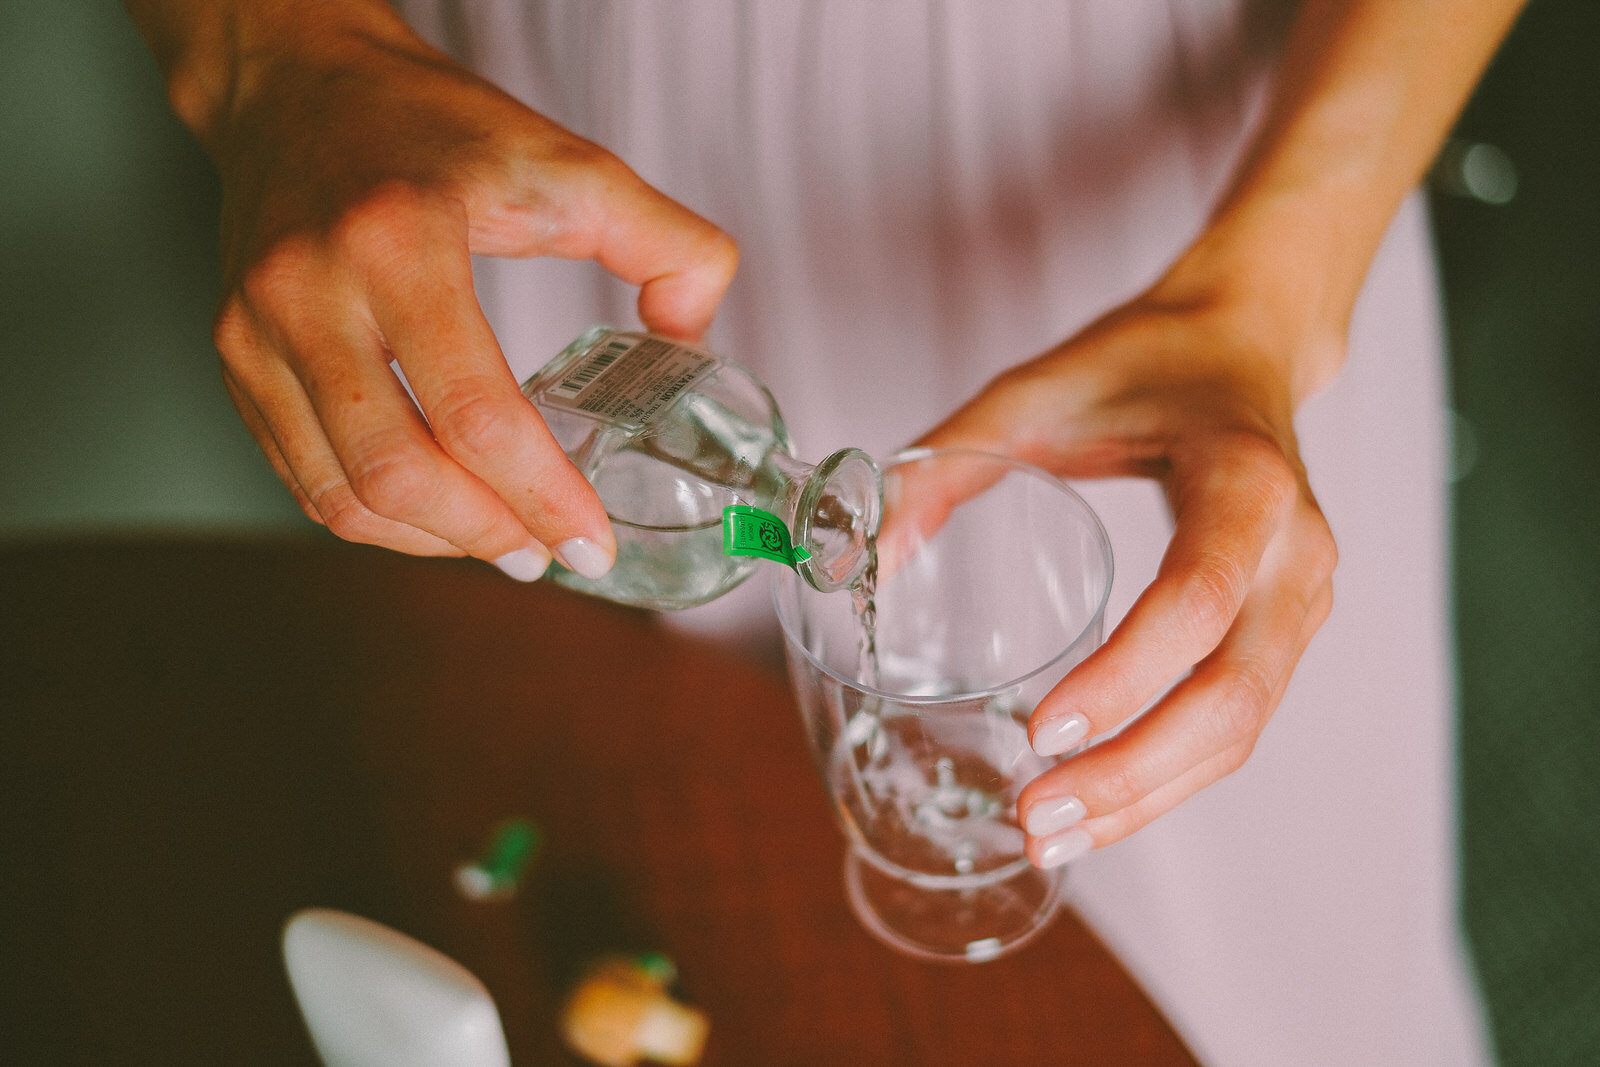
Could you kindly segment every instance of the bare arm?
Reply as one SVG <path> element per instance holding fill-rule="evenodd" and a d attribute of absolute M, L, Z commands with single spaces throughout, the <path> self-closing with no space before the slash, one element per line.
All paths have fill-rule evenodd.
<path fill-rule="evenodd" d="M 1520 0 L 1308 0 L 1298 13 L 1260 129 L 1202 234 L 1152 289 L 1049 352 L 1004 374 L 923 440 L 1013 453 L 1071 477 L 1138 475 L 1159 479 L 1174 512 L 1175 531 L 1157 576 L 1105 644 L 1040 703 L 1030 727 L 1035 748 L 1058 753 L 1119 727 L 1171 685 L 1151 711 L 1117 736 L 1045 773 L 1025 790 L 1018 806 L 1034 861 L 1048 867 L 1124 837 L 1243 764 L 1289 683 L 1294 666 L 1331 608 L 1335 545 L 1300 462 L 1292 418 L 1299 401 L 1334 377 L 1343 361 L 1350 314 L 1372 257 L 1397 208 L 1426 167 L 1520 5 Z"/>
<path fill-rule="evenodd" d="M 1330 380 L 1340 366 L 1350 313 L 1376 249 L 1401 202 L 1421 178 L 1524 0 L 1306 0 L 1290 34 L 1263 123 L 1205 231 L 1158 288 L 1171 299 L 1201 298 L 1211 286 L 1248 287 L 1267 296 L 1252 299 L 1241 292 L 1219 296 L 1258 309 L 1266 327 L 1306 338 L 1290 376 L 1296 402 Z"/>

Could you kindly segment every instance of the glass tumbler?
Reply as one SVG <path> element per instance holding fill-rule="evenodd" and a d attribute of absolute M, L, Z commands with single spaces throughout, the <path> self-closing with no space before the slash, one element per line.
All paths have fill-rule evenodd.
<path fill-rule="evenodd" d="M 1031 867 L 1014 807 L 1023 785 L 1062 757 L 1046 759 L 1031 751 L 1025 726 L 1039 699 L 1100 644 L 1112 574 L 1111 548 L 1101 520 L 1078 494 L 1050 474 L 1017 460 L 969 451 L 919 449 L 901 453 L 884 464 L 884 511 L 875 564 L 852 594 L 820 593 L 786 570 L 774 568 L 774 597 L 785 640 L 789 672 L 818 769 L 848 840 L 844 878 L 850 904 L 869 932 L 899 951 L 928 960 L 983 962 L 1020 947 L 1047 926 L 1060 902 L 1062 872 Z"/>

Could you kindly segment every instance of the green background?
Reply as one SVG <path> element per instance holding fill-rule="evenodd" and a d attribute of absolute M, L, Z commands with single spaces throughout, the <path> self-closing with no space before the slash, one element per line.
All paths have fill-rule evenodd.
<path fill-rule="evenodd" d="M 1590 0 L 1534 0 L 1458 125 L 1461 136 L 1500 145 L 1520 168 L 1517 198 L 1502 208 L 1436 197 L 1435 216 L 1446 289 L 1456 407 L 1476 458 L 1456 487 L 1456 605 L 1463 711 L 1461 727 L 1465 917 L 1506 1064 L 1600 1064 L 1600 642 L 1600 310 L 1600 5 Z"/>
<path fill-rule="evenodd" d="M 1600 5 L 1590 0 L 1534 0 L 1461 121 L 1458 136 L 1498 144 L 1518 166 L 1518 195 L 1503 207 L 1437 194 L 1435 212 L 1445 282 L 1463 475 L 1457 485 L 1457 606 L 1463 700 L 1462 741 L 1465 918 L 1506 1064 L 1600 1064 L 1600 702 L 1600 571 L 1595 554 L 1600 506 L 1600 135 Z M 0 531 L 9 542 L 117 530 L 305 531 L 310 529 L 237 422 L 216 374 L 208 324 L 218 291 L 217 186 L 203 156 L 167 111 L 154 66 L 116 4 L 85 0 L 9 0 L 0 9 Z"/>
<path fill-rule="evenodd" d="M 223 392 L 209 335 L 219 288 L 216 224 L 219 190 L 206 158 L 168 111 L 155 65 L 118 5 L 108 0 L 4 0 L 0 9 L 0 537 L 115 528 L 297 528 L 307 524 L 243 429 Z"/>

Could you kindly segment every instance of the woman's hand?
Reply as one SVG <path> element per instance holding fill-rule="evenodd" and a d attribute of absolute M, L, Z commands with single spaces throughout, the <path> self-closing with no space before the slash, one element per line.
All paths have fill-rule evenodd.
<path fill-rule="evenodd" d="M 604 507 L 520 393 L 474 296 L 469 254 L 590 258 L 640 289 L 639 315 L 654 331 L 693 339 L 707 326 L 736 265 L 735 244 L 715 226 L 650 188 L 612 154 L 562 129 L 424 44 L 381 3 L 339 3 L 309 13 L 285 2 L 234 5 L 232 36 L 191 34 L 169 48 L 173 102 L 215 158 L 223 181 L 224 297 L 214 331 L 226 385 L 246 425 L 305 513 L 344 538 L 417 554 L 473 555 L 525 580 L 540 576 L 554 551 L 572 569 L 595 577 L 610 567 L 616 548 Z M 158 48 L 173 5 L 130 3 Z M 396 361 L 417 397 L 414 405 L 388 365 Z M 201 64 L 192 53 L 208 48 L 215 62 Z"/>
<path fill-rule="evenodd" d="M 1174 514 L 1175 532 L 1157 575 L 1107 642 L 1048 694 L 1033 714 L 1030 739 L 1039 751 L 1052 755 L 1109 732 L 1161 698 L 1125 731 L 1045 773 L 1023 790 L 1018 806 L 1033 862 L 1048 867 L 1126 836 L 1242 764 L 1280 699 L 1301 653 L 1330 610 L 1335 547 L 1299 460 L 1292 420 L 1297 403 L 1332 378 L 1341 364 L 1350 315 L 1373 255 L 1400 202 L 1415 184 L 1523 0 L 1449 0 L 1426 8 L 1377 0 L 1306 0 L 1300 4 L 1261 124 L 1204 230 L 1154 288 L 1053 351 L 1002 376 L 923 442 L 1008 452 L 1069 477 L 1140 474 L 1160 480 Z"/>
<path fill-rule="evenodd" d="M 1174 302 L 1157 292 L 1115 311 L 1065 344 L 1005 374 L 918 443 L 1007 453 L 1069 478 L 1142 475 L 1159 480 L 1172 509 L 1175 530 L 1157 576 L 1106 642 L 1041 701 L 1030 721 L 1031 744 L 1042 754 L 1054 755 L 1114 731 L 1160 695 L 1160 700 L 1124 732 L 1045 772 L 1023 790 L 1018 808 L 1033 863 L 1047 868 L 1126 836 L 1243 764 L 1285 690 L 1295 664 L 1331 608 L 1335 545 L 1300 464 L 1292 421 L 1291 356 L 1243 309 L 1210 299 Z"/>

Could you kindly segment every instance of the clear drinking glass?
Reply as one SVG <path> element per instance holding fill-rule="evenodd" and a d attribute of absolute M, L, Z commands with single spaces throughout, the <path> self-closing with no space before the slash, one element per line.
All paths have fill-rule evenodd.
<path fill-rule="evenodd" d="M 982 962 L 1023 945 L 1049 923 L 1060 900 L 1061 872 L 1036 870 L 1026 859 L 1015 807 L 1021 787 L 1060 758 L 1039 758 L 1029 746 L 1025 724 L 1039 699 L 1100 643 L 1113 568 L 1105 527 L 1085 501 L 1065 484 L 1038 468 L 1007 458 L 966 451 L 910 450 L 884 464 L 884 519 L 867 587 L 849 595 L 819 593 L 786 569 L 774 568 L 775 601 L 785 638 L 790 676 L 819 771 L 847 837 L 846 887 L 853 909 L 870 932 L 896 949 L 927 960 Z"/>

